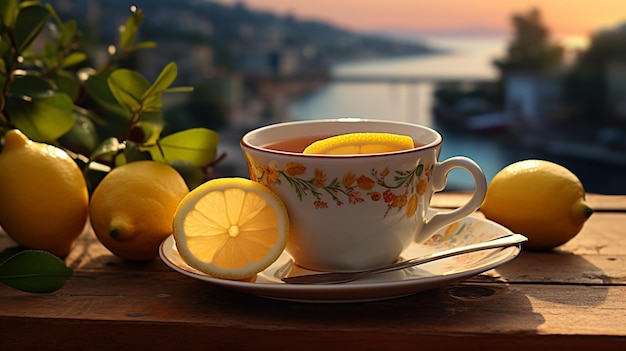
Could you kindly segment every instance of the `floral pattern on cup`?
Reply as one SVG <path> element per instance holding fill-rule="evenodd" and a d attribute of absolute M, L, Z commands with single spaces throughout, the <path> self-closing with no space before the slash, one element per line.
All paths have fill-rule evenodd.
<path fill-rule="evenodd" d="M 483 223 L 479 222 L 457 221 L 443 228 L 434 234 L 422 244 L 436 248 L 439 250 L 447 249 L 453 247 L 468 245 L 473 244 L 487 240 L 492 236 L 490 232 L 485 232 L 480 229 Z"/>
<path fill-rule="evenodd" d="M 405 211 L 407 217 L 411 217 L 416 212 L 419 202 L 419 198 L 424 195 L 432 174 L 433 166 L 420 163 L 414 169 L 406 171 L 393 171 L 388 168 L 380 169 L 373 169 L 367 174 L 360 174 L 350 171 L 345 172 L 342 176 L 330 179 L 324 171 L 317 169 L 310 170 L 304 165 L 298 162 L 287 162 L 282 170 L 276 161 L 265 164 L 252 164 L 250 175 L 251 179 L 263 184 L 271 189 L 275 184 L 281 184 L 284 180 L 292 187 L 301 201 L 312 197 L 313 204 L 316 209 L 326 209 L 333 205 L 337 206 L 354 205 L 368 201 L 384 201 L 387 205 L 384 217 L 392 210 Z"/>
<path fill-rule="evenodd" d="M 433 234 L 430 238 L 421 244 L 433 251 L 440 251 L 456 247 L 480 243 L 496 238 L 499 234 L 493 230 L 492 226 L 484 221 L 461 220 L 450 224 Z M 489 251 L 481 251 L 457 256 L 453 258 L 440 261 L 442 266 L 441 270 L 451 273 L 463 270 L 466 265 L 474 264 L 486 256 L 490 254 Z"/>

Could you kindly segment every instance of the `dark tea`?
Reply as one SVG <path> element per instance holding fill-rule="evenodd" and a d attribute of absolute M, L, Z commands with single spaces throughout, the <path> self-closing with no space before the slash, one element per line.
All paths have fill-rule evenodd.
<path fill-rule="evenodd" d="M 276 142 L 264 145 L 263 147 L 270 149 L 281 151 L 289 152 L 302 153 L 307 146 L 316 141 L 330 137 L 335 135 L 324 135 L 322 136 L 308 136 L 302 137 L 283 140 Z M 414 139 L 414 146 L 419 147 L 424 145 L 424 143 L 416 142 Z"/>
<path fill-rule="evenodd" d="M 271 149 L 280 151 L 302 153 L 307 146 L 316 141 L 327 138 L 334 135 L 324 135 L 322 136 L 308 136 L 302 137 L 283 140 L 265 145 L 263 147 Z"/>

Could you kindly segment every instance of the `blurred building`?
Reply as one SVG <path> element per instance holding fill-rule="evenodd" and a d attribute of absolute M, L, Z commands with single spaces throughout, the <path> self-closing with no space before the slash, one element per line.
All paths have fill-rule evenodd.
<path fill-rule="evenodd" d="M 529 72 L 525 73 L 514 73 L 507 75 L 504 82 L 505 86 L 505 97 L 504 108 L 506 113 L 510 119 L 510 123 L 534 129 L 540 128 L 545 126 L 559 110 L 561 103 L 561 85 L 558 77 L 537 72 Z"/>
<path fill-rule="evenodd" d="M 614 117 L 622 122 L 626 122 L 626 59 L 621 60 L 612 60 L 606 63 L 607 95 L 607 103 L 610 109 L 612 110 Z"/>

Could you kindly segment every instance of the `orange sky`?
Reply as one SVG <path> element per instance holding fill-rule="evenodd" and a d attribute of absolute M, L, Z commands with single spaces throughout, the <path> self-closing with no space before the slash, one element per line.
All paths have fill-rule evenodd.
<path fill-rule="evenodd" d="M 554 36 L 587 36 L 602 27 L 612 27 L 626 21 L 626 0 L 538 0 L 534 1 L 516 0 L 242 0 L 248 7 L 266 10 L 271 10 L 280 14 L 293 13 L 296 17 L 327 21 L 345 28 L 356 30 L 365 30 L 387 28 L 439 30 L 456 27 L 485 27 L 509 33 L 511 29 L 510 18 L 513 13 L 527 12 L 531 7 L 540 8 L 545 24 Z M 225 3 L 243 2 L 241 0 L 216 0 Z"/>

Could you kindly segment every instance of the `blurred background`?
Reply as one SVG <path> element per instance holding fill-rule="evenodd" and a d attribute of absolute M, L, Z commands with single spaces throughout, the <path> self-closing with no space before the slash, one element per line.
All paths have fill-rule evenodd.
<path fill-rule="evenodd" d="M 280 121 L 346 117 L 359 117 L 407 121 L 434 127 L 444 136 L 441 159 L 462 154 L 473 158 L 484 170 L 488 180 L 506 165 L 522 159 L 539 158 L 557 162 L 575 172 L 588 192 L 626 195 L 626 4 L 621 0 L 526 1 L 402 0 L 326 0 L 304 1 L 278 0 L 161 0 L 139 1 L 115 0 L 51 0 L 61 18 L 76 18 L 83 33 L 83 42 L 92 57 L 105 59 L 107 50 L 134 4 L 145 13 L 140 33 L 141 40 L 157 41 L 157 48 L 135 52 L 128 64 L 152 81 L 169 61 L 177 63 L 179 72 L 175 85 L 195 86 L 192 94 L 174 94 L 167 97 L 165 113 L 168 133 L 197 126 L 210 128 L 220 133 L 220 151 L 227 156 L 215 169 L 217 176 L 248 175 L 238 144 L 240 136 L 252 128 Z M 448 182 L 448 190 L 470 190 L 472 186 L 469 176 L 454 170 Z"/>

